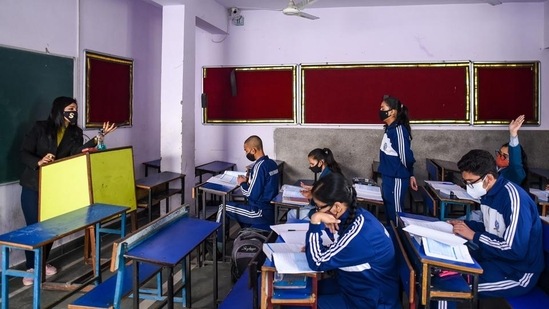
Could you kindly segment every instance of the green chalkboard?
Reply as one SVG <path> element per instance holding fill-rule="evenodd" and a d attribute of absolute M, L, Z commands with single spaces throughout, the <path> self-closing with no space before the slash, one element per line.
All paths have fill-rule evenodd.
<path fill-rule="evenodd" d="M 51 106 L 52 101 L 59 96 L 66 96 L 73 97 L 74 63 L 73 58 L 55 56 L 48 54 L 38 53 L 3 47 L 0 47 L 0 184 L 19 180 L 23 167 L 19 157 L 20 146 L 25 135 L 35 121 L 47 119 Z"/>

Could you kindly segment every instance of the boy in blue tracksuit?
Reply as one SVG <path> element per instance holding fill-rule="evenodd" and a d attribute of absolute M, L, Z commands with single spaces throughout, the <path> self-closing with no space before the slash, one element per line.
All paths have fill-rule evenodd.
<path fill-rule="evenodd" d="M 403 212 L 403 206 L 409 185 L 413 190 L 417 190 L 417 183 L 413 173 L 413 165 L 415 161 L 413 153 L 411 149 L 411 128 L 409 124 L 408 109 L 396 98 L 389 96 L 384 96 L 380 107 L 379 116 L 382 121 L 386 123 L 385 127 L 385 131 L 380 148 L 380 164 L 378 170 L 382 175 L 382 197 L 385 205 L 387 225 L 391 221 L 397 223 L 396 216 L 396 212 Z"/>
<path fill-rule="evenodd" d="M 227 203 L 226 208 L 226 218 L 236 220 L 243 227 L 251 227 L 260 229 L 269 230 L 269 226 L 274 224 L 274 209 L 270 201 L 278 194 L 278 185 L 279 181 L 278 168 L 276 162 L 264 154 L 262 142 L 260 138 L 254 135 L 249 137 L 244 144 L 244 150 L 248 159 L 255 162 L 248 176 L 239 176 L 237 180 L 241 188 L 242 192 L 247 199 L 247 203 Z M 217 215 L 217 222 L 221 222 L 222 212 L 222 205 L 220 205 Z M 218 230 L 218 242 L 222 242 L 223 231 Z M 227 229 L 230 225 L 226 224 Z"/>
<path fill-rule="evenodd" d="M 318 309 L 373 308 L 401 308 L 399 302 L 399 286 L 394 247 L 388 233 L 380 222 L 369 212 L 362 208 L 358 208 L 356 202 L 356 191 L 340 173 L 332 173 L 320 179 L 312 189 L 313 198 L 316 204 L 317 211 L 312 215 L 306 238 L 306 254 L 309 266 L 314 270 L 323 271 L 335 270 L 335 276 L 319 281 L 318 294 Z M 338 236 L 335 242 L 328 247 L 324 247 L 320 236 L 325 227 Z"/>
<path fill-rule="evenodd" d="M 527 293 L 535 286 L 544 266 L 542 243 L 542 227 L 537 208 L 534 202 L 522 188 L 498 175 L 494 159 L 489 152 L 482 150 L 471 150 L 457 163 L 467 188 L 467 192 L 473 197 L 480 198 L 481 209 L 483 216 L 483 222 L 473 221 L 450 220 L 454 233 L 462 236 L 478 246 L 477 250 L 470 250 L 472 255 L 483 268 L 483 273 L 479 278 L 478 292 L 481 297 L 488 297 L 517 296 Z"/>

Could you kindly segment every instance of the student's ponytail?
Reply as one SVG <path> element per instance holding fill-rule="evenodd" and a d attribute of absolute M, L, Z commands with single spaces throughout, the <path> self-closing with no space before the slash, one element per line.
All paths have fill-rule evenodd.
<path fill-rule="evenodd" d="M 334 172 L 342 174 L 341 168 L 335 159 L 332 151 L 328 148 L 314 148 L 308 155 L 308 157 L 311 157 L 319 161 L 321 160 L 324 161 L 327 167 Z"/>

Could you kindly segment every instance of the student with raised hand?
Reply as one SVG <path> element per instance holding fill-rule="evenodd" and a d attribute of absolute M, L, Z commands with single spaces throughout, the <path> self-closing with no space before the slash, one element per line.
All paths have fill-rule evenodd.
<path fill-rule="evenodd" d="M 544 259 L 542 245 L 542 227 L 537 207 L 527 193 L 514 183 L 498 175 L 494 158 L 488 151 L 476 149 L 470 151 L 462 157 L 457 164 L 466 185 L 467 193 L 473 197 L 480 199 L 481 209 L 483 216 L 483 222 L 473 221 L 449 220 L 455 234 L 459 235 L 476 245 L 479 249 L 473 250 L 469 249 L 471 254 L 483 269 L 483 273 L 479 276 L 478 291 L 480 297 L 511 297 L 525 294 L 535 287 L 539 277 L 544 268 Z"/>
<path fill-rule="evenodd" d="M 83 131 L 77 124 L 78 115 L 76 99 L 69 97 L 58 97 L 53 102 L 49 117 L 46 121 L 37 121 L 32 128 L 25 136 L 21 148 L 21 160 L 25 167 L 20 179 L 21 190 L 21 205 L 26 224 L 30 225 L 38 222 L 38 201 L 39 193 L 38 182 L 39 168 L 60 159 L 80 153 L 85 149 L 96 146 L 99 139 L 117 129 L 115 124 L 104 123 L 100 132 L 101 136 L 97 136 L 84 144 L 83 139 Z M 26 259 L 26 267 L 28 272 L 34 272 L 34 251 L 25 251 Z M 57 273 L 57 268 L 47 263 L 44 270 L 47 276 Z M 46 262 L 52 246 L 51 244 L 44 247 L 43 255 Z M 24 286 L 33 284 L 33 277 L 22 278 Z"/>
<path fill-rule="evenodd" d="M 403 207 L 409 186 L 414 190 L 418 189 L 417 183 L 413 173 L 413 166 L 415 161 L 411 146 L 412 137 L 408 114 L 408 108 L 402 104 L 400 100 L 388 95 L 384 95 L 380 106 L 379 115 L 381 121 L 385 122 L 385 131 L 380 148 L 380 164 L 378 170 L 382 176 L 382 196 L 386 212 L 386 221 L 388 225 L 390 221 L 397 222 L 396 213 L 403 211 Z"/>
<path fill-rule="evenodd" d="M 332 151 L 328 148 L 314 148 L 308 155 L 309 169 L 316 174 L 320 173 L 318 177 L 319 179 L 333 172 L 342 174 L 341 169 L 335 159 Z M 310 200 L 310 205 L 300 208 L 300 217 L 297 219 L 297 210 L 292 209 L 287 213 L 287 221 L 304 220 L 309 220 L 311 210 L 313 210 L 315 205 L 312 199 L 311 191 L 312 187 L 301 183 L 302 191 L 301 191 L 303 195 Z"/>
<path fill-rule="evenodd" d="M 312 195 L 316 205 L 316 211 L 312 216 L 306 236 L 306 256 L 311 269 L 319 271 L 335 271 L 335 276 L 319 281 L 318 294 L 318 308 L 401 308 L 399 301 L 399 286 L 394 247 L 391 239 L 386 229 L 370 212 L 357 206 L 356 192 L 352 185 L 340 173 L 331 173 L 317 181 L 312 189 Z M 325 227 L 338 234 L 338 238 L 328 247 L 323 245 L 321 234 Z"/>
<path fill-rule="evenodd" d="M 527 156 L 522 146 L 519 142 L 518 132 L 524 122 L 525 118 L 524 114 L 520 116 L 510 122 L 509 127 L 509 134 L 510 132 L 509 142 L 502 145 L 499 150 L 496 151 L 496 163 L 499 175 L 520 186 L 528 192 L 529 189 L 528 184 L 528 167 Z"/>
<path fill-rule="evenodd" d="M 249 172 L 249 176 L 239 176 L 237 180 L 243 194 L 247 199 L 247 203 L 227 203 L 225 212 L 227 219 L 232 219 L 238 222 L 241 227 L 249 227 L 266 230 L 270 230 L 270 225 L 274 225 L 274 208 L 270 201 L 278 194 L 279 177 L 277 164 L 264 153 L 262 141 L 258 136 L 253 135 L 246 139 L 244 143 L 244 150 L 246 158 L 251 161 L 255 161 Z M 217 234 L 218 248 L 223 239 L 224 232 L 219 229 Z M 220 204 L 217 215 L 216 221 L 221 222 L 223 210 Z M 230 224 L 226 224 L 227 229 Z"/>

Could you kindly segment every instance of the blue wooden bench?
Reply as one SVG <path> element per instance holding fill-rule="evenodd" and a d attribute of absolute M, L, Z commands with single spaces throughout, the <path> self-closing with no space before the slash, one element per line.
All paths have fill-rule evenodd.
<path fill-rule="evenodd" d="M 154 221 L 127 237 L 116 242 L 113 247 L 113 255 L 111 263 L 111 271 L 117 271 L 114 275 L 69 305 L 69 308 L 121 308 L 122 298 L 134 291 L 134 307 L 142 299 L 151 299 L 171 303 L 175 301 L 181 302 L 185 305 L 190 304 L 190 273 L 187 261 L 189 253 L 195 249 L 207 236 L 214 235 L 221 224 L 203 220 L 188 218 L 187 206 L 183 206 Z M 173 298 L 173 267 L 180 264 L 182 265 L 184 287 L 181 298 Z M 168 267 L 168 295 L 164 296 L 162 292 L 162 282 L 161 271 L 163 267 Z M 167 260 L 160 261 L 153 258 L 147 261 L 143 261 L 136 258 L 141 252 L 148 252 L 152 254 L 159 254 Z M 156 288 L 150 289 L 143 289 L 139 287 L 156 275 Z M 214 277 L 214 285 L 217 285 L 217 264 L 214 262 L 214 269 L 216 273 Z M 216 301 L 216 291 L 214 291 L 214 304 Z M 180 235 L 174 239 L 173 235 Z"/>
<path fill-rule="evenodd" d="M 511 308 L 549 308 L 549 295 L 545 289 L 545 291 L 538 285 L 534 289 L 527 294 L 515 297 L 509 297 L 505 298 L 505 299 Z M 543 236 L 543 247 L 545 259 L 545 270 L 542 274 L 538 283 L 545 282 L 549 282 L 549 278 L 547 278 L 549 275 L 549 223 L 542 220 Z"/>

